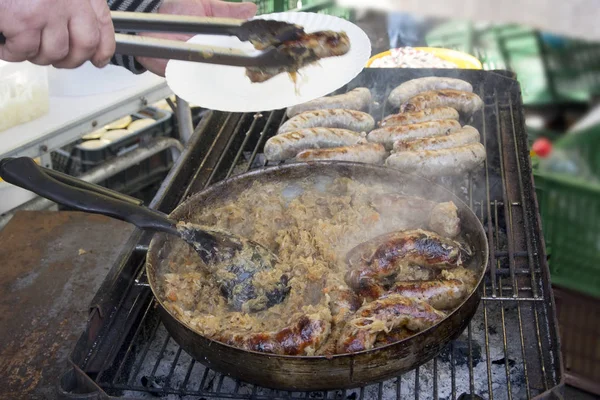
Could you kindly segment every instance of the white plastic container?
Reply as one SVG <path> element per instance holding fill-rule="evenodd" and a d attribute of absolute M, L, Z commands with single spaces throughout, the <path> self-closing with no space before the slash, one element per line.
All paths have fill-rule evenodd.
<path fill-rule="evenodd" d="M 49 109 L 49 93 L 48 86 L 47 69 L 27 62 L 19 63 L 8 63 L 0 60 L 0 132 L 12 127 L 34 120 L 48 113 Z"/>

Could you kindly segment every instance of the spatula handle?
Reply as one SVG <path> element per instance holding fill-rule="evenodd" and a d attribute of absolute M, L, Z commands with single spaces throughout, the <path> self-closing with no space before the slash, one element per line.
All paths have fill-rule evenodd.
<path fill-rule="evenodd" d="M 137 205 L 98 193 L 63 183 L 50 176 L 30 158 L 27 157 L 0 159 L 0 177 L 7 182 L 33 192 L 55 202 L 83 212 L 98 214 L 129 222 L 141 229 L 166 232 L 178 235 L 175 223 L 164 214 L 146 207 Z"/>

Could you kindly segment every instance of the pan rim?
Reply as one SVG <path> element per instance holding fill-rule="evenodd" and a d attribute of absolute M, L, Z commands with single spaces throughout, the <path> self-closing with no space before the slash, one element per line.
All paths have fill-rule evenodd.
<path fill-rule="evenodd" d="M 422 180 L 448 194 L 456 204 L 459 209 L 466 210 L 476 222 L 476 229 L 484 240 L 484 248 L 477 250 L 483 253 L 479 276 L 475 287 L 454 310 L 439 321 L 426 329 L 399 341 L 375 348 L 356 352 L 330 355 L 297 356 L 268 353 L 244 349 L 215 340 L 200 334 L 188 324 L 182 321 L 168 308 L 163 304 L 163 300 L 159 298 L 155 283 L 155 279 L 152 269 L 150 256 L 146 259 L 145 268 L 149 284 L 154 298 L 163 310 L 184 327 L 200 337 L 217 345 L 224 346 L 232 350 L 260 356 L 285 360 L 310 360 L 331 361 L 342 358 L 355 357 L 398 346 L 426 335 L 459 312 L 467 302 L 477 295 L 485 278 L 489 261 L 489 245 L 485 230 L 480 220 L 470 207 L 453 193 L 441 185 L 434 182 L 417 174 L 403 172 L 393 168 L 377 165 L 356 162 L 338 161 L 312 161 L 303 163 L 304 165 L 335 169 L 339 167 L 359 168 L 375 171 L 391 171 L 398 176 Z M 245 180 L 254 175 L 263 175 L 286 169 L 298 168 L 298 163 L 261 167 L 220 181 L 202 190 L 191 195 L 177 206 L 169 215 L 170 217 L 190 204 L 197 202 L 197 198 L 204 196 L 238 180 Z M 157 254 L 160 249 L 155 249 L 159 240 L 162 241 L 164 234 L 154 234 L 148 249 L 148 254 Z"/>

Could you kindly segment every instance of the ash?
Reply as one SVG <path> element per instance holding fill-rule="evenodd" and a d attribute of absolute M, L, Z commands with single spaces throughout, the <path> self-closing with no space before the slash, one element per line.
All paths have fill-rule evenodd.
<path fill-rule="evenodd" d="M 484 323 L 482 303 L 469 328 L 436 358 L 398 378 L 356 389 L 341 391 L 298 393 L 274 391 L 237 381 L 208 369 L 180 349 L 161 323 L 148 349 L 147 354 L 143 357 L 145 343 L 140 342 L 128 373 L 119 377 L 118 382 L 136 389 L 117 393 L 126 398 L 149 399 L 184 399 L 213 398 L 274 399 L 285 398 L 340 399 L 356 400 L 361 399 L 455 399 L 466 393 L 489 399 L 491 390 L 494 399 L 525 398 L 539 394 L 534 388 L 527 392 L 516 302 L 504 302 L 504 330 L 502 323 L 502 307 L 499 301 L 486 303 L 488 326 Z M 490 350 L 486 348 L 486 331 Z M 532 366 L 528 364 L 528 371 L 533 370 Z"/>

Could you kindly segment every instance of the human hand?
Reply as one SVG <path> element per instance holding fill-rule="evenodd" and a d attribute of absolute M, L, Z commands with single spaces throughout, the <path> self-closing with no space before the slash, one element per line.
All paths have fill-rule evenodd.
<path fill-rule="evenodd" d="M 0 59 L 11 62 L 29 61 L 39 65 L 52 65 L 58 68 L 75 68 L 89 60 L 97 67 L 103 67 L 108 64 L 115 50 L 115 41 L 114 30 L 109 9 L 106 0 L 0 0 L 0 30 L 6 38 L 6 43 L 0 46 Z"/>
<path fill-rule="evenodd" d="M 216 0 L 165 0 L 157 12 L 162 14 L 183 15 L 214 17 L 224 17 L 240 19 L 248 19 L 253 17 L 256 13 L 257 8 L 255 4 L 247 2 L 241 3 L 235 3 Z M 166 67 L 168 60 L 137 57 L 137 61 L 150 71 L 160 76 L 164 76 Z M 144 36 L 154 37 L 164 39 L 186 41 L 194 35 L 175 34 L 145 33 Z"/>

